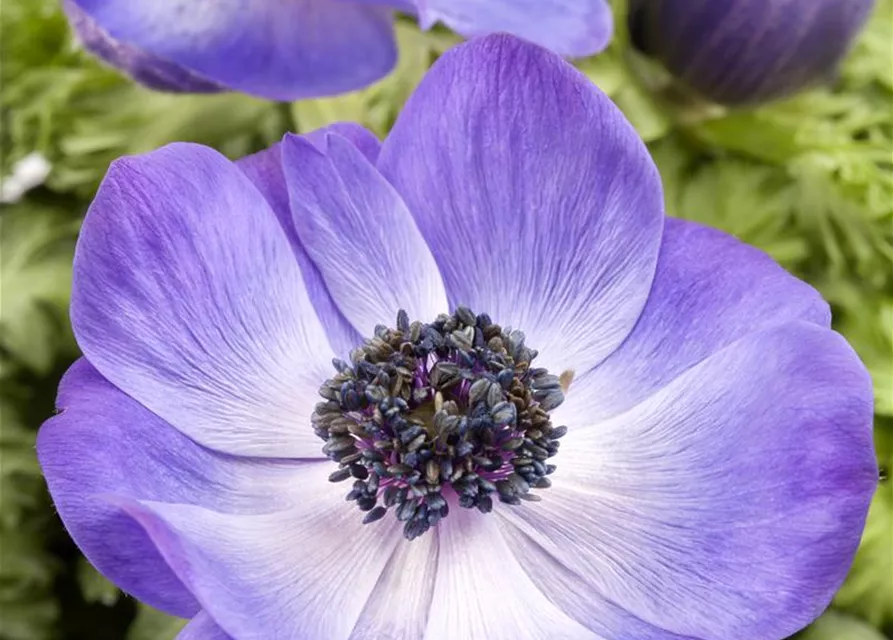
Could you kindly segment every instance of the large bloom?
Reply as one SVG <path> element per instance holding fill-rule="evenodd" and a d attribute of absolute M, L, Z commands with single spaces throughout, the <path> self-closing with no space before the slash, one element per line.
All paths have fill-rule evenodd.
<path fill-rule="evenodd" d="M 86 0 L 62 0 L 75 31 L 88 49 L 149 87 L 166 90 L 204 92 L 232 89 L 270 99 L 287 100 L 332 95 L 363 87 L 383 77 L 392 69 L 397 55 L 392 24 L 395 9 L 417 15 L 422 26 L 428 29 L 439 21 L 466 37 L 504 31 L 522 37 L 567 56 L 587 56 L 601 51 L 609 42 L 613 27 L 611 9 L 605 0 Z"/>
<path fill-rule="evenodd" d="M 121 588 L 155 607 L 191 619 L 183 639 L 635 639 L 778 640 L 805 625 L 823 611 L 852 561 L 878 474 L 871 441 L 872 392 L 866 371 L 845 341 L 829 327 L 829 308 L 812 288 L 787 274 L 765 255 L 711 229 L 663 217 L 659 176 L 635 132 L 609 100 L 559 57 L 509 36 L 490 36 L 452 50 L 432 68 L 383 144 L 355 125 L 338 125 L 233 163 L 208 148 L 179 144 L 113 164 L 86 218 L 75 259 L 72 319 L 84 355 L 61 381 L 57 414 L 39 432 L 38 453 L 58 510 L 85 555 Z"/>
<path fill-rule="evenodd" d="M 875 0 L 666 0 L 631 0 L 629 17 L 634 43 L 643 51 L 659 60 L 688 88 L 713 101 L 729 105 L 751 104 L 783 97 L 816 83 L 830 80 L 871 12 Z"/>

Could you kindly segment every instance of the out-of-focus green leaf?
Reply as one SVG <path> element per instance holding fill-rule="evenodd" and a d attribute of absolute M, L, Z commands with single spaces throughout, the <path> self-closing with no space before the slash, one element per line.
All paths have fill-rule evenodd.
<path fill-rule="evenodd" d="M 170 616 L 141 603 L 136 618 L 127 635 L 127 640 L 173 640 L 188 621 Z"/>
<path fill-rule="evenodd" d="M 44 487 L 34 451 L 35 431 L 24 424 L 19 406 L 13 399 L 14 384 L 10 378 L 2 378 L 0 382 L 0 496 L 2 500 L 0 507 L 0 636 L 5 640 L 48 640 L 52 638 L 59 607 L 52 594 L 52 586 L 59 564 L 45 549 L 42 533 L 44 519 L 38 516 L 45 508 Z"/>
<path fill-rule="evenodd" d="M 762 248 L 784 265 L 794 265 L 805 259 L 808 253 L 808 245 L 793 227 L 795 192 L 785 173 L 775 168 L 739 159 L 715 163 L 700 163 L 677 139 L 666 139 L 650 147 L 663 180 L 667 213 L 673 216 L 693 220 L 728 232 L 749 243 Z"/>
<path fill-rule="evenodd" d="M 884 636 L 872 627 L 857 619 L 834 611 L 829 611 L 806 630 L 796 636 L 796 640 L 887 640 Z"/>
<path fill-rule="evenodd" d="M 835 605 L 856 615 L 879 627 L 893 624 L 893 557 L 893 482 L 889 477 L 893 472 L 893 420 L 878 425 L 875 431 L 875 439 L 879 462 L 887 477 L 880 485 L 872 503 L 862 541 L 850 574 L 835 600 Z"/>
<path fill-rule="evenodd" d="M 0 347 L 15 360 L 39 373 L 48 371 L 58 349 L 73 349 L 67 322 L 67 305 L 69 301 L 74 239 L 78 224 L 57 208 L 35 205 L 29 201 L 10 207 L 4 207 L 0 215 Z"/>
<path fill-rule="evenodd" d="M 88 603 L 98 603 L 107 606 L 112 606 L 117 602 L 121 594 L 117 587 L 97 571 L 85 558 L 81 557 L 78 561 L 77 568 L 77 578 L 84 600 Z"/>
<path fill-rule="evenodd" d="M 672 121 L 666 112 L 642 86 L 634 82 L 627 82 L 612 95 L 613 99 L 633 125 L 644 141 L 649 142 L 657 140 L 667 135 L 672 130 Z"/>
<path fill-rule="evenodd" d="M 622 57 L 620 47 L 613 45 L 604 52 L 577 62 L 576 66 L 597 86 L 605 93 L 610 96 L 614 96 L 627 84 L 632 81 L 630 74 Z"/>
<path fill-rule="evenodd" d="M 880 297 L 865 288 L 864 283 L 855 283 L 842 278 L 833 278 L 825 282 L 817 283 L 823 295 L 839 311 L 835 315 L 836 327 L 848 340 L 870 371 L 875 391 L 875 413 L 893 418 L 893 297 Z"/>
<path fill-rule="evenodd" d="M 58 614 L 58 605 L 56 601 L 48 596 L 40 599 L 22 599 L 13 603 L 7 603 L 0 600 L 0 637 L 4 640 L 53 640 L 57 639 L 55 625 Z"/>
<path fill-rule="evenodd" d="M 893 0 L 876 0 L 874 13 L 850 54 L 843 69 L 843 78 L 849 88 L 862 89 L 873 84 L 878 84 L 893 92 L 893 40 Z"/>
<path fill-rule="evenodd" d="M 86 95 L 77 99 L 78 117 L 63 131 L 59 131 L 56 138 L 57 152 L 66 160 L 56 167 L 47 184 L 58 191 L 73 191 L 86 196 L 92 194 L 111 162 L 121 156 L 148 152 L 173 141 L 189 141 L 213 146 L 230 157 L 237 158 L 251 153 L 277 141 L 290 126 L 289 116 L 276 105 L 237 94 L 193 95 L 162 94 L 125 84 L 94 96 Z M 115 104 L 113 111 L 108 109 L 109 104 Z"/>
<path fill-rule="evenodd" d="M 153 92 L 130 82 L 115 70 L 102 65 L 73 44 L 57 0 L 10 0 L 4 3 L 4 89 L 0 98 L 4 111 L 4 125 L 0 138 L 4 160 L 15 160 L 35 150 L 47 157 L 54 167 L 46 185 L 55 190 L 90 198 L 111 161 L 121 156 L 148 151 L 173 141 L 190 141 L 210 145 L 231 157 L 240 157 L 269 146 L 293 127 L 288 107 L 233 93 L 213 95 L 188 95 Z M 21 59 L 29 59 L 29 64 L 19 65 Z M 33 48 L 39 42 L 41 56 Z"/>

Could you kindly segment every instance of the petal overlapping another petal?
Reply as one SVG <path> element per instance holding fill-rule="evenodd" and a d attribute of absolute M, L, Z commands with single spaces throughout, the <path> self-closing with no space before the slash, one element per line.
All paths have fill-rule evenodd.
<path fill-rule="evenodd" d="M 200 608 L 193 596 L 167 566 L 141 528 L 105 498 L 109 496 L 208 506 L 222 512 L 253 513 L 284 509 L 300 501 L 300 490 L 317 491 L 300 483 L 302 465 L 327 463 L 241 459 L 215 452 L 198 445 L 109 383 L 83 358 L 73 365 L 61 382 L 57 406 L 61 412 L 41 427 L 37 445 L 38 456 L 56 507 L 69 532 L 90 561 L 123 590 L 164 611 L 189 618 Z"/>
<path fill-rule="evenodd" d="M 677 635 L 709 640 L 774 640 L 799 630 L 822 612 L 845 577 L 861 535 L 867 509 L 877 481 L 877 467 L 871 442 L 872 398 L 867 372 L 847 343 L 830 329 L 795 321 L 750 334 L 709 357 L 625 413 L 600 424 L 570 430 L 557 460 L 560 470 L 548 497 L 531 509 L 501 510 L 499 514 L 540 547 L 546 562 L 558 562 L 568 572 L 561 577 L 542 578 L 541 585 L 553 590 L 561 586 L 618 605 L 636 620 Z M 612 638 L 630 637 L 620 617 Z"/>
<path fill-rule="evenodd" d="M 424 640 L 440 640 L 444 638 L 477 638 L 547 640 L 558 638 L 573 640 L 604 640 L 578 622 L 571 618 L 550 600 L 531 579 L 523 567 L 522 560 L 515 554 L 501 534 L 493 516 L 458 507 L 438 525 L 439 565 Z"/>
<path fill-rule="evenodd" d="M 351 635 L 349 640 L 421 640 L 425 635 L 429 612 L 434 596 L 434 587 L 439 566 L 439 557 L 437 527 L 413 541 L 401 539 L 383 572 Z"/>
<path fill-rule="evenodd" d="M 495 322 L 524 330 L 530 344 L 540 351 L 539 364 L 557 372 L 567 369 L 588 370 L 613 352 L 633 327 L 648 296 L 658 254 L 664 217 L 659 174 L 635 131 L 609 99 L 558 56 L 515 38 L 500 35 L 482 38 L 452 49 L 435 64 L 408 103 L 382 147 L 378 166 L 406 201 L 441 270 L 451 305 L 462 304 L 491 315 Z"/>
<path fill-rule="evenodd" d="M 175 574 L 188 587 L 219 627 L 238 640 L 267 640 L 271 638 L 317 638 L 348 640 L 400 537 L 397 520 L 387 519 L 372 526 L 363 526 L 355 510 L 347 507 L 342 486 L 327 482 L 328 464 L 309 464 L 302 482 L 317 489 L 304 496 L 300 503 L 287 510 L 252 515 L 224 513 L 196 506 L 127 499 L 117 503 L 141 525 Z"/>
<path fill-rule="evenodd" d="M 204 612 L 200 612 L 197 616 L 192 619 L 187 625 L 178 635 L 176 640 L 233 640 L 232 637 L 225 633 L 213 620 L 209 615 Z"/>
<path fill-rule="evenodd" d="M 302 275 L 286 236 L 262 194 L 236 166 L 215 151 L 197 145 L 175 144 L 145 155 L 116 161 L 104 180 L 84 222 L 75 256 L 72 299 L 72 323 L 78 342 L 88 359 L 107 379 L 157 415 L 202 444 L 230 453 L 279 457 L 321 457 L 318 439 L 308 425 L 319 384 L 330 374 L 332 351 L 303 283 Z"/>
<path fill-rule="evenodd" d="M 687 221 L 667 218 L 656 272 L 647 303 L 634 329 L 619 348 L 590 372 L 579 372 L 564 403 L 555 413 L 555 420 L 572 425 L 590 424 L 618 414 L 634 406 L 690 368 L 729 344 L 765 327 L 800 320 L 826 327 L 830 326 L 830 308 L 815 289 L 788 273 L 764 253 L 722 232 Z"/>
<path fill-rule="evenodd" d="M 327 334 L 333 350 L 339 357 L 346 358 L 349 351 L 361 343 L 361 336 L 340 311 L 331 296 L 322 275 L 299 240 L 289 201 L 288 188 L 282 166 L 281 144 L 276 144 L 267 149 L 239 160 L 235 163 L 245 172 L 263 194 L 276 215 L 292 247 L 301 270 L 308 295 Z M 351 141 L 372 162 L 376 161 L 380 144 L 373 134 L 361 126 L 350 123 L 337 123 L 312 132 L 303 136 L 325 152 L 327 134 L 336 133 Z"/>
<path fill-rule="evenodd" d="M 340 310 L 362 336 L 372 337 L 376 325 L 394 323 L 398 310 L 405 309 L 411 318 L 427 321 L 448 310 L 447 297 L 438 267 L 412 216 L 399 195 L 355 144 L 333 132 L 326 135 L 324 149 L 303 138 L 288 135 L 282 144 L 283 165 L 294 223 L 297 234 L 320 273 Z"/>

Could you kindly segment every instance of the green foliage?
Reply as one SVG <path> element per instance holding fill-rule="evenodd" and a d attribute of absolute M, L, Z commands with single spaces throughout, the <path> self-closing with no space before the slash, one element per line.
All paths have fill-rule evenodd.
<path fill-rule="evenodd" d="M 797 636 L 797 640 L 886 640 L 884 635 L 858 619 L 834 612 L 829 612 L 824 615 L 812 626 L 806 631 Z"/>
<path fill-rule="evenodd" d="M 863 538 L 848 581 L 837 595 L 835 604 L 879 627 L 893 626 L 893 547 L 893 483 L 888 479 L 879 486 L 872 504 Z M 875 431 L 877 453 L 882 470 L 889 476 L 893 471 L 893 420 L 880 421 Z"/>
<path fill-rule="evenodd" d="M 432 61 L 459 40 L 442 29 L 420 32 L 410 20 L 399 21 L 400 66 L 387 78 L 364 90 L 335 98 L 281 105 L 232 94 L 189 96 L 155 93 L 137 86 L 86 55 L 72 42 L 57 0 L 3 0 L 0 40 L 3 56 L 2 127 L 0 131 L 0 171 L 36 149 L 54 166 L 45 186 L 30 193 L 22 202 L 0 209 L 0 620 L 2 640 L 60 640 L 72 629 L 123 614 L 127 640 L 170 640 L 186 623 L 132 602 L 80 558 L 60 531 L 42 482 L 34 451 L 37 428 L 53 411 L 52 396 L 59 375 L 77 354 L 67 319 L 74 238 L 89 201 L 112 159 L 180 140 L 201 141 L 234 158 L 264 148 L 290 130 L 305 132 L 341 119 L 361 122 L 383 138 Z M 893 463 L 893 108 L 893 0 L 879 0 L 875 15 L 833 85 L 748 111 L 728 111 L 693 103 L 669 90 L 654 91 L 656 74 L 631 53 L 622 30 L 606 53 L 578 63 L 580 70 L 616 101 L 646 140 L 663 177 L 667 212 L 720 228 L 770 253 L 788 269 L 815 285 L 832 304 L 836 325 L 868 365 L 875 385 L 878 453 L 889 474 Z M 893 629 L 893 484 L 888 480 L 877 492 L 851 576 L 834 603 L 854 619 L 830 612 L 800 637 L 804 640 L 875 640 L 881 636 L 857 620 Z M 623 1 L 611 3 L 622 14 Z"/>
<path fill-rule="evenodd" d="M 722 162 L 708 162 L 692 153 L 676 135 L 651 144 L 651 151 L 663 179 L 667 211 L 669 215 L 692 220 L 724 230 L 751 244 L 762 248 L 787 267 L 794 269 L 809 257 L 809 243 L 795 226 L 797 195 L 793 186 L 781 170 L 743 158 L 730 158 Z"/>
<path fill-rule="evenodd" d="M 57 192 L 69 192 L 86 199 L 92 196 L 109 163 L 119 156 L 144 152 L 174 141 L 191 141 L 207 144 L 234 158 L 264 148 L 278 139 L 292 126 L 289 112 L 278 105 L 235 94 L 201 95 L 176 95 L 153 92 L 133 84 L 79 50 L 71 40 L 56 0 L 20 0 L 4 3 L 3 29 L 4 61 L 4 126 L 1 141 L 4 158 L 13 161 L 36 149 L 45 155 L 54 166 L 47 185 Z"/>
<path fill-rule="evenodd" d="M 696 143 L 713 150 L 737 153 L 785 171 L 798 196 L 795 210 L 798 230 L 820 253 L 812 258 L 835 277 L 860 276 L 879 290 L 893 285 L 893 108 L 893 0 L 880 0 L 875 15 L 841 72 L 838 83 L 800 94 L 788 100 L 749 111 L 735 112 L 683 126 L 683 131 Z"/>
<path fill-rule="evenodd" d="M 39 373 L 48 373 L 57 353 L 63 350 L 73 351 L 66 311 L 69 297 L 74 243 L 78 222 L 66 211 L 57 207 L 30 201 L 5 209 L 0 220 L 0 353 Z"/>
<path fill-rule="evenodd" d="M 128 632 L 126 640 L 173 640 L 177 634 L 185 625 L 187 621 L 169 616 L 145 605 L 140 605 L 137 616 Z"/>
<path fill-rule="evenodd" d="M 85 558 L 81 557 L 77 562 L 76 574 L 77 580 L 82 596 L 87 603 L 97 603 L 107 606 L 112 606 L 120 599 L 121 593 L 116 586 L 98 572 Z"/>
<path fill-rule="evenodd" d="M 45 548 L 43 530 L 49 514 L 41 476 L 34 454 L 35 433 L 26 423 L 21 407 L 33 399 L 33 394 L 3 376 L 0 380 L 0 495 L 3 503 L 0 512 L 0 636 L 6 640 L 43 640 L 52 638 L 59 607 L 51 592 L 52 584 L 60 563 Z"/>
<path fill-rule="evenodd" d="M 615 41 L 606 51 L 599 55 L 580 62 L 576 65 L 586 76 L 618 105 L 646 142 L 659 140 L 671 132 L 673 125 L 671 115 L 661 108 L 660 104 L 648 91 L 632 68 L 628 66 L 624 57 L 624 49 L 621 42 Z"/>

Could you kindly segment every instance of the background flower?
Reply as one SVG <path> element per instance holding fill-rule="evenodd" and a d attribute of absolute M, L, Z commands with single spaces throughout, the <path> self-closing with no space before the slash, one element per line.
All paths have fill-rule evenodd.
<path fill-rule="evenodd" d="M 493 1 L 435 0 L 412 2 L 405 0 L 159 0 L 149 3 L 136 3 L 125 0 L 62 0 L 72 24 L 86 48 L 148 86 L 158 89 L 205 92 L 232 89 L 271 99 L 287 100 L 336 94 L 363 87 L 385 76 L 393 67 L 397 54 L 392 25 L 394 9 L 416 13 L 425 29 L 440 21 L 466 36 L 505 30 L 547 46 L 564 55 L 581 56 L 597 53 L 607 45 L 612 29 L 611 11 L 604 0 L 564 0 L 537 2 L 530 0 L 497 0 Z"/>
<path fill-rule="evenodd" d="M 821 614 L 851 565 L 878 476 L 871 440 L 871 382 L 847 342 L 829 328 L 829 310 L 818 294 L 762 254 L 716 231 L 678 220 L 664 225 L 658 175 L 637 135 L 609 100 L 557 56 L 510 36 L 493 36 L 460 46 L 443 56 L 417 90 L 381 148 L 367 132 L 349 124 L 302 139 L 290 135 L 279 146 L 235 164 L 205 147 L 178 145 L 116 163 L 102 184 L 83 227 L 75 258 L 71 321 L 85 356 L 62 380 L 58 414 L 40 432 L 38 451 L 54 500 L 72 535 L 91 560 L 126 591 L 167 612 L 195 618 L 183 636 L 252 638 L 489 637 L 776 639 L 796 631 Z M 429 318 L 463 303 L 485 310 L 506 325 L 523 328 L 543 367 L 577 372 L 566 402 L 554 416 L 569 427 L 541 503 L 495 505 L 490 516 L 452 503 L 450 512 L 422 539 L 404 540 L 393 517 L 363 526 L 321 455 L 311 413 L 331 357 L 404 307 L 415 318 Z M 412 467 L 405 449 L 399 464 Z"/>
<path fill-rule="evenodd" d="M 633 40 L 641 50 L 661 61 L 684 85 L 710 100 L 727 105 L 751 104 L 791 95 L 811 84 L 830 81 L 871 12 L 875 0 L 843 2 L 836 0 L 631 0 L 629 17 Z"/>

